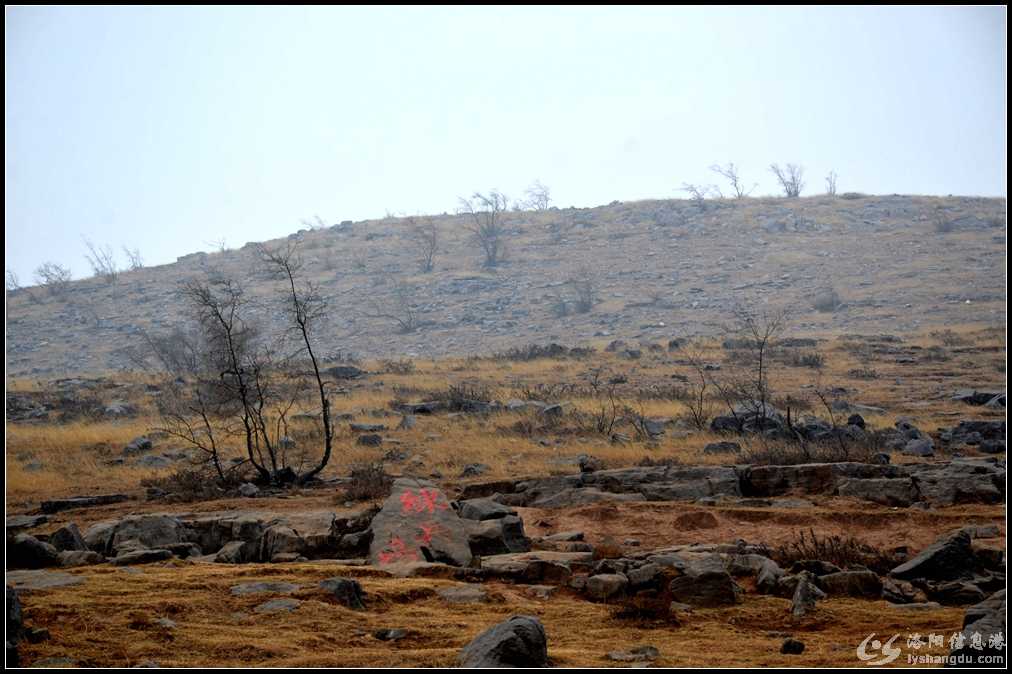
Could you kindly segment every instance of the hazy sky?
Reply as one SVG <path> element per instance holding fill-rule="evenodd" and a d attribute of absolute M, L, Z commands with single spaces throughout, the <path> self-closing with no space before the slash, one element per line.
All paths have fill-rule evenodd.
<path fill-rule="evenodd" d="M 316 213 L 329 223 L 401 213 L 455 211 L 458 196 L 495 187 L 517 198 L 536 177 L 550 187 L 557 205 L 592 206 L 620 199 L 684 197 L 682 182 L 717 182 L 708 165 L 735 160 L 760 193 L 774 193 L 769 162 L 804 164 L 810 194 L 821 192 L 826 171 L 836 170 L 841 192 L 1006 195 L 1006 10 L 1002 8 L 732 9 L 592 8 L 18 8 L 5 10 L 5 173 L 6 263 L 26 284 L 41 261 L 54 260 L 86 275 L 82 236 L 104 245 L 138 247 L 149 264 L 164 263 L 223 239 L 231 246 L 286 235 Z"/>

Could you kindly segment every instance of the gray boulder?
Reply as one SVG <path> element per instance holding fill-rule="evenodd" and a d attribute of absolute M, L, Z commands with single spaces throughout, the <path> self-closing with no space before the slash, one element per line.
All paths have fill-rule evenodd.
<path fill-rule="evenodd" d="M 624 594 L 625 590 L 629 583 L 628 579 L 624 574 L 618 573 L 608 573 L 590 576 L 586 581 L 585 592 L 589 598 L 599 601 L 607 601 L 618 597 Z"/>
<path fill-rule="evenodd" d="M 464 647 L 459 656 L 460 666 L 468 668 L 529 667 L 544 667 L 548 665 L 547 644 L 547 637 L 543 626 L 538 618 L 530 616 L 512 616 L 507 620 L 491 627 L 480 634 Z"/>
<path fill-rule="evenodd" d="M 960 577 L 975 565 L 970 536 L 966 531 L 960 530 L 939 538 L 913 558 L 893 569 L 889 574 L 895 578 L 906 580 L 920 579 L 937 580 L 950 580 Z"/>
<path fill-rule="evenodd" d="M 815 576 L 809 572 L 801 572 L 792 598 L 791 615 L 795 618 L 802 618 L 815 608 L 817 600 L 825 598 L 825 593 L 817 587 Z"/>
<path fill-rule="evenodd" d="M 49 538 L 49 543 L 55 547 L 58 551 L 83 551 L 89 549 L 83 538 L 76 524 L 71 522 L 56 530 Z"/>
<path fill-rule="evenodd" d="M 967 609 L 963 622 L 963 629 L 953 646 L 949 656 L 957 658 L 959 666 L 994 666 L 996 657 L 1000 657 L 1001 664 L 1007 662 L 1007 646 L 1005 641 L 1007 608 L 1006 603 L 1006 592 L 1003 588 L 983 601 Z"/>
<path fill-rule="evenodd" d="M 738 604 L 743 590 L 726 570 L 723 562 L 719 555 L 714 554 L 689 564 L 684 570 L 684 575 L 675 578 L 668 584 L 672 600 L 694 606 L 708 607 Z"/>
<path fill-rule="evenodd" d="M 340 604 L 349 608 L 358 610 L 365 608 L 364 599 L 364 594 L 360 584 L 356 581 L 351 579 L 339 577 L 334 577 L 323 581 L 319 584 L 320 588 L 326 591 Z"/>
<path fill-rule="evenodd" d="M 60 566 L 59 552 L 55 547 L 28 534 L 18 534 L 7 541 L 5 562 L 8 568 L 17 569 L 37 569 Z"/>
<path fill-rule="evenodd" d="M 431 482 L 412 478 L 400 478 L 393 483 L 391 493 L 371 522 L 372 540 L 369 553 L 372 564 L 385 565 L 403 562 L 441 562 L 457 566 L 468 566 L 472 558 L 467 527 L 452 508 L 444 493 Z"/>
<path fill-rule="evenodd" d="M 882 582 L 878 575 L 869 570 L 847 570 L 820 576 L 818 580 L 819 586 L 830 596 L 839 596 L 862 597 L 876 600 L 882 596 L 883 586 Z"/>

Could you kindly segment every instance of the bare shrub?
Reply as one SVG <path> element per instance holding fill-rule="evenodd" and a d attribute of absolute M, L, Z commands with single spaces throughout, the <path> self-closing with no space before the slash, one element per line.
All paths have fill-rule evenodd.
<path fill-rule="evenodd" d="M 573 304 L 574 309 L 576 313 L 587 313 L 591 311 L 597 300 L 595 276 L 588 268 L 582 267 L 577 273 L 569 282 L 573 290 L 575 297 Z"/>
<path fill-rule="evenodd" d="M 407 222 L 409 239 L 414 243 L 417 251 L 419 268 L 422 273 L 428 273 L 434 270 L 434 258 L 438 250 L 440 241 L 439 230 L 434 218 L 427 218 L 421 219 L 414 217 L 410 217 Z"/>
<path fill-rule="evenodd" d="M 495 353 L 490 357 L 494 360 L 518 362 L 524 362 L 541 359 L 550 359 L 571 358 L 580 359 L 585 358 L 594 353 L 594 349 L 587 347 L 567 347 L 558 343 L 538 344 L 531 343 L 523 346 L 513 347 L 505 351 Z"/>
<path fill-rule="evenodd" d="M 84 242 L 88 250 L 85 256 L 90 266 L 95 277 L 104 279 L 106 282 L 111 283 L 115 282 L 118 276 L 118 270 L 112 248 L 108 246 L 97 246 L 85 237 Z"/>
<path fill-rule="evenodd" d="M 165 492 L 165 499 L 176 502 L 191 502 L 212 500 L 223 497 L 225 490 L 225 486 L 215 480 L 216 476 L 210 473 L 204 468 L 195 468 L 187 467 L 178 470 L 167 476 L 142 479 L 140 485 L 157 492 Z"/>
<path fill-rule="evenodd" d="M 416 367 L 414 361 L 405 358 L 405 359 L 394 360 L 390 359 L 381 360 L 380 364 L 382 372 L 390 374 L 407 375 L 412 374 L 416 371 Z"/>
<path fill-rule="evenodd" d="M 471 383 L 465 382 L 458 384 L 451 384 L 446 390 L 437 392 L 432 396 L 432 400 L 444 403 L 449 412 L 467 412 L 486 411 L 495 399 L 496 395 L 493 389 L 484 383 Z"/>
<path fill-rule="evenodd" d="M 803 178 L 804 170 L 801 166 L 789 163 L 783 168 L 778 164 L 775 163 L 770 165 L 770 171 L 774 174 L 784 193 L 785 197 L 792 198 L 796 198 L 800 196 L 805 184 Z"/>
<path fill-rule="evenodd" d="M 138 248 L 131 249 L 124 245 L 122 248 L 125 255 L 128 261 L 129 269 L 133 271 L 142 269 L 144 265 L 142 256 Z"/>
<path fill-rule="evenodd" d="M 41 286 L 52 296 L 59 296 L 65 293 L 69 288 L 70 283 L 72 279 L 72 274 L 69 269 L 53 262 L 45 262 L 36 269 L 35 274 L 35 280 Z"/>
<path fill-rule="evenodd" d="M 702 213 L 707 209 L 707 198 L 715 188 L 711 185 L 706 185 L 687 183 L 683 183 L 681 190 L 689 193 L 691 199 Z"/>
<path fill-rule="evenodd" d="M 796 562 L 810 560 L 827 561 L 844 569 L 854 566 L 863 566 L 879 574 L 886 574 L 902 561 L 894 553 L 874 547 L 851 536 L 821 535 L 810 529 L 807 533 L 803 530 L 796 532 L 792 539 L 772 549 L 767 549 L 767 554 L 780 565 L 788 569 Z"/>
<path fill-rule="evenodd" d="M 390 495 L 394 478 L 386 473 L 381 462 L 355 465 L 350 472 L 350 479 L 344 486 L 339 501 L 361 501 L 385 499 Z"/>
<path fill-rule="evenodd" d="M 955 223 L 954 219 L 950 217 L 943 207 L 939 206 L 935 208 L 932 220 L 934 229 L 937 233 L 950 233 L 955 230 Z"/>
<path fill-rule="evenodd" d="M 416 306 L 415 297 L 417 293 L 417 287 L 405 281 L 400 281 L 395 284 L 391 299 L 383 303 L 377 301 L 373 303 L 373 311 L 364 313 L 367 317 L 392 321 L 398 334 L 409 334 L 415 332 L 423 325 Z"/>
<path fill-rule="evenodd" d="M 541 183 L 539 180 L 535 180 L 525 191 L 526 200 L 525 205 L 533 210 L 540 211 L 548 210 L 551 203 L 551 197 L 549 188 Z"/>
<path fill-rule="evenodd" d="M 838 177 L 835 171 L 831 170 L 827 175 L 825 179 L 826 187 L 826 194 L 830 196 L 837 196 L 837 179 Z"/>
<path fill-rule="evenodd" d="M 730 183 L 736 199 L 742 199 L 750 195 L 758 185 L 754 183 L 751 188 L 746 188 L 740 177 L 739 169 L 733 162 L 729 162 L 724 166 L 715 164 L 710 167 L 710 170 L 725 178 Z"/>
<path fill-rule="evenodd" d="M 497 190 L 493 190 L 486 194 L 475 192 L 470 199 L 460 198 L 461 213 L 467 214 L 470 218 L 469 229 L 473 239 L 483 254 L 482 266 L 486 268 L 494 268 L 505 258 L 507 231 L 504 225 L 505 214 L 508 209 L 508 197 Z"/>

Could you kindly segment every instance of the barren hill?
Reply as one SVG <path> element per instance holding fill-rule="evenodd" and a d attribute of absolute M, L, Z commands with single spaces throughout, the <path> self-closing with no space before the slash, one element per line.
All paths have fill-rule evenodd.
<path fill-rule="evenodd" d="M 527 343 L 556 341 L 574 345 L 618 339 L 651 341 L 720 332 L 737 301 L 792 307 L 794 330 L 800 333 L 897 333 L 953 324 L 1003 325 L 1005 317 L 1006 200 L 996 198 L 844 195 L 791 199 L 758 198 L 696 202 L 685 200 L 614 202 L 603 207 L 506 212 L 506 260 L 491 270 L 482 269 L 480 251 L 470 237 L 468 215 L 439 215 L 351 222 L 294 233 L 306 262 L 306 274 L 320 285 L 331 307 L 320 337 L 330 358 L 351 354 L 361 357 L 428 356 L 485 353 Z M 168 332 L 185 317 L 178 285 L 194 275 L 221 274 L 239 279 L 258 301 L 257 316 L 274 329 L 284 324 L 269 281 L 261 276 L 252 243 L 240 249 L 184 256 L 172 264 L 124 272 L 112 283 L 96 278 L 75 282 L 56 295 L 34 286 L 8 296 L 7 375 L 44 377 L 133 368 L 142 332 Z M 413 226 L 434 221 L 440 238 L 432 272 L 421 273 Z M 589 286 L 595 299 L 589 311 L 581 310 L 578 294 Z"/>

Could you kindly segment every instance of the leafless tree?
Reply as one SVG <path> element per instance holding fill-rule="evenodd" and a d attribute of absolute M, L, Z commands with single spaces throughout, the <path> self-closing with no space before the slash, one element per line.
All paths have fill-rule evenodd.
<path fill-rule="evenodd" d="M 244 445 L 248 463 L 255 469 L 262 482 L 275 484 L 302 483 L 315 477 L 327 466 L 333 451 L 330 395 L 315 347 L 314 334 L 327 309 L 317 288 L 300 277 L 303 265 L 295 243 L 291 243 L 280 249 L 258 248 L 262 264 L 271 277 L 280 282 L 281 297 L 289 319 L 289 329 L 281 336 L 272 340 L 255 324 L 249 323 L 250 303 L 239 282 L 219 274 L 204 280 L 190 280 L 183 285 L 182 293 L 194 323 L 192 333 L 178 331 L 164 338 L 148 338 L 148 342 L 163 370 L 170 375 L 171 383 L 160 407 L 168 431 L 205 452 L 221 479 L 225 479 L 218 453 L 223 445 L 238 438 Z M 295 467 L 289 460 L 288 419 L 292 410 L 306 398 L 317 397 L 323 426 L 323 447 L 319 459 L 306 466 L 304 461 Z"/>
<path fill-rule="evenodd" d="M 7 269 L 5 272 L 5 288 L 7 293 L 10 294 L 14 293 L 21 288 L 18 277 L 14 271 Z"/>
<path fill-rule="evenodd" d="M 800 196 L 805 184 L 803 180 L 804 169 L 799 165 L 788 163 L 785 167 L 781 168 L 779 164 L 774 163 L 770 165 L 770 171 L 774 174 L 782 189 L 786 197 L 791 198 L 796 198 Z"/>
<path fill-rule="evenodd" d="M 72 274 L 69 269 L 53 262 L 45 262 L 36 269 L 35 274 L 35 279 L 38 285 L 43 286 L 50 295 L 57 296 L 61 295 L 67 290 L 72 279 Z"/>
<path fill-rule="evenodd" d="M 713 193 L 715 189 L 713 185 L 704 185 L 687 183 L 683 183 L 681 190 L 687 192 L 700 211 L 705 211 L 707 206 L 706 201 L 707 197 Z"/>
<path fill-rule="evenodd" d="M 88 250 L 85 256 L 92 270 L 93 274 L 96 278 L 101 278 L 110 283 L 115 282 L 118 276 L 118 270 L 112 248 L 108 245 L 99 247 L 94 244 L 88 239 L 84 237 L 84 242 Z"/>
<path fill-rule="evenodd" d="M 837 175 L 835 171 L 831 170 L 827 175 L 825 179 L 826 187 L 826 194 L 830 196 L 836 196 L 837 192 Z"/>
<path fill-rule="evenodd" d="M 324 447 L 320 460 L 309 472 L 298 477 L 300 482 L 314 477 L 324 469 L 331 458 L 333 447 L 333 430 L 330 419 L 330 398 L 320 370 L 320 363 L 314 348 L 314 331 L 326 313 L 326 304 L 318 287 L 308 281 L 300 281 L 298 276 L 304 266 L 295 244 L 289 243 L 286 248 L 278 250 L 261 249 L 264 260 L 273 270 L 274 274 L 285 283 L 291 326 L 301 344 L 297 355 L 307 357 L 312 368 L 312 381 L 318 394 L 324 433 Z"/>
<path fill-rule="evenodd" d="M 131 249 L 124 245 L 123 249 L 128 261 L 130 270 L 139 270 L 144 266 L 142 257 L 138 248 Z"/>
<path fill-rule="evenodd" d="M 541 211 L 547 210 L 551 203 L 551 197 L 549 188 L 541 183 L 539 180 L 535 180 L 525 191 L 526 200 L 525 204 L 530 208 L 534 210 Z"/>
<path fill-rule="evenodd" d="M 743 410 L 747 415 L 763 420 L 773 411 L 771 386 L 769 377 L 770 363 L 770 352 L 774 343 L 786 326 L 788 313 L 785 309 L 761 310 L 747 304 L 739 303 L 734 310 L 736 345 L 742 352 L 737 373 L 724 378 L 712 380 L 732 415 L 738 417 L 738 410 Z"/>
<path fill-rule="evenodd" d="M 570 280 L 575 296 L 573 304 L 576 313 L 586 313 L 590 312 L 597 301 L 597 296 L 595 278 L 594 273 L 589 269 L 585 267 L 581 267 L 575 276 Z"/>
<path fill-rule="evenodd" d="M 751 188 L 746 189 L 741 180 L 738 167 L 734 163 L 730 162 L 725 166 L 714 164 L 709 169 L 728 180 L 735 194 L 735 198 L 742 199 L 750 195 L 758 185 L 754 184 Z"/>
<path fill-rule="evenodd" d="M 318 215 L 314 214 L 313 219 L 302 219 L 301 222 L 307 229 L 314 231 L 322 230 L 327 228 L 326 222 Z"/>
<path fill-rule="evenodd" d="M 411 284 L 402 281 L 395 284 L 392 300 L 384 304 L 373 302 L 373 310 L 364 314 L 370 318 L 389 320 L 396 325 L 398 334 L 409 334 L 418 330 L 421 325 L 420 318 L 416 309 L 414 300 L 415 288 Z"/>
<path fill-rule="evenodd" d="M 507 232 L 504 224 L 505 214 L 508 208 L 508 197 L 497 190 L 493 190 L 486 194 L 475 192 L 470 199 L 460 198 L 460 212 L 470 216 L 469 230 L 475 242 L 483 253 L 483 267 L 488 268 L 495 268 L 505 256 Z"/>
<path fill-rule="evenodd" d="M 213 240 L 209 241 L 205 241 L 205 245 L 207 245 L 213 248 L 215 252 L 224 253 L 228 251 L 227 242 L 225 238 L 220 238 Z"/>
<path fill-rule="evenodd" d="M 710 377 L 703 361 L 702 355 L 698 350 L 684 347 L 682 351 L 694 372 L 694 380 L 689 385 L 689 395 L 685 402 L 689 410 L 690 420 L 694 427 L 699 430 L 706 430 L 713 413 L 712 406 L 709 399 Z"/>
<path fill-rule="evenodd" d="M 439 231 L 434 217 L 421 219 L 414 217 L 409 217 L 407 222 L 409 239 L 415 244 L 419 258 L 419 266 L 422 273 L 430 273 L 434 267 L 434 256 L 438 252 L 439 242 Z"/>

